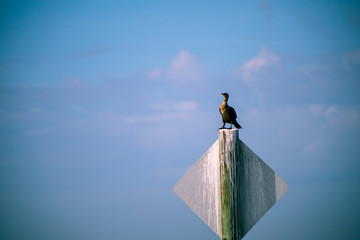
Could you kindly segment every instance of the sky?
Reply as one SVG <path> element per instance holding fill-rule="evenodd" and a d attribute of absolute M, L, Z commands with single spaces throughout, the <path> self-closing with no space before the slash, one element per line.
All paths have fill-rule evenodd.
<path fill-rule="evenodd" d="M 220 93 L 229 92 L 229 105 L 235 108 L 241 126 L 239 137 L 289 185 L 289 190 L 249 232 L 243 239 L 360 239 L 360 16 L 360 3 L 356 1 L 282 1 L 270 0 L 248 1 L 233 0 L 151 1 L 128 0 L 112 1 L 13 1 L 0 2 L 0 239 L 20 239 L 134 239 L 175 239 L 220 239 L 217 235 L 172 192 L 173 186 L 216 140 L 222 123 L 218 108 L 223 99 Z"/>

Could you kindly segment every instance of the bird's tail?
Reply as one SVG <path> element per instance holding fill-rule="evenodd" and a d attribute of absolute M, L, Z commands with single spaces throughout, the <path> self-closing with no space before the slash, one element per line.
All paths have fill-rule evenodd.
<path fill-rule="evenodd" d="M 236 128 L 241 129 L 242 128 L 236 120 L 233 122 L 233 124 Z"/>

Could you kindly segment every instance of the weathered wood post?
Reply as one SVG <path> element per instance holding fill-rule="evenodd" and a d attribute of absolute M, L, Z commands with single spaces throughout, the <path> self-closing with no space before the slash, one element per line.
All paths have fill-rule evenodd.
<path fill-rule="evenodd" d="M 235 212 L 236 204 L 235 200 L 236 194 L 236 189 L 239 187 L 236 181 L 236 163 L 238 140 L 238 129 L 232 130 L 219 130 L 219 159 L 220 181 L 220 191 L 221 213 L 221 240 L 235 240 L 240 239 L 237 235 L 237 231 L 236 216 Z"/>

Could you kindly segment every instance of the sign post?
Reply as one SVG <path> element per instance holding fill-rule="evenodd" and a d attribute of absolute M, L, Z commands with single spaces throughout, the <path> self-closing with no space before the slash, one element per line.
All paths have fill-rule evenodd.
<path fill-rule="evenodd" d="M 224 240 L 241 240 L 245 235 L 256 223 L 282 196 L 287 191 L 288 187 L 285 181 L 283 180 L 247 146 L 238 138 L 238 129 L 221 129 L 219 132 L 219 138 L 207 151 L 188 171 L 176 184 L 173 189 L 175 193 L 181 199 Z"/>

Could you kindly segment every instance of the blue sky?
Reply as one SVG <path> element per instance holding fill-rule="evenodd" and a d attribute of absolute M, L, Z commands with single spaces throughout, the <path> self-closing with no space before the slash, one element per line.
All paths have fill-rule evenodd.
<path fill-rule="evenodd" d="M 289 184 L 289 191 L 254 227 L 243 239 L 360 239 L 360 179 L 359 175 L 360 99 L 360 4 L 356 1 L 230 1 L 4 1 L 0 8 L 0 237 L 7 239 L 219 239 L 172 191 L 172 187 L 217 139 L 217 130 L 222 124 L 218 109 L 222 100 L 221 91 L 230 93 L 229 104 L 235 108 L 241 125 L 240 138 Z"/>

